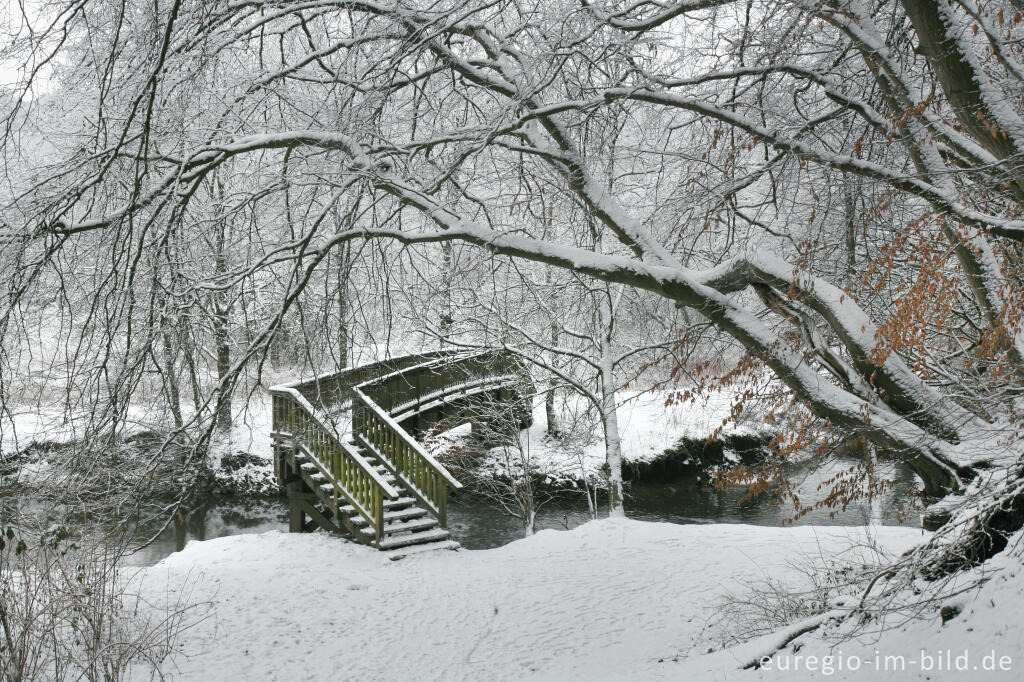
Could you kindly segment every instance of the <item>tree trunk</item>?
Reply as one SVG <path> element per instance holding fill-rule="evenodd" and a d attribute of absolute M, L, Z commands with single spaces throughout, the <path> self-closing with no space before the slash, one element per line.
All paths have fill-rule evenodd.
<path fill-rule="evenodd" d="M 853 292 L 856 276 L 856 239 L 857 235 L 855 182 L 853 178 L 845 177 L 843 192 L 846 248 L 846 288 Z"/>
<path fill-rule="evenodd" d="M 546 393 L 545 399 L 546 432 L 549 438 L 555 439 L 560 438 L 562 433 L 556 408 L 556 388 L 558 380 L 553 374 L 549 381 L 549 387 Z M 551 326 L 551 342 L 552 346 L 557 346 L 559 340 L 557 324 L 553 322 Z M 553 354 L 552 361 L 552 366 L 557 368 L 558 354 Z"/>
<path fill-rule="evenodd" d="M 225 432 L 230 431 L 232 424 L 232 390 L 229 374 L 231 367 L 231 355 L 229 326 L 231 306 L 228 291 L 218 291 L 213 298 L 213 333 L 214 337 L 218 380 L 219 384 L 215 418 L 217 428 Z M 220 215 L 218 209 L 215 218 L 218 229 L 216 236 L 215 273 L 218 283 L 227 274 L 227 219 Z M 216 188 L 223 194 L 223 187 L 217 182 Z M 223 205 L 223 195 L 218 205 Z"/>
<path fill-rule="evenodd" d="M 165 317 L 161 318 L 161 334 L 164 365 L 163 372 L 168 402 L 175 428 L 178 429 L 182 428 L 184 422 L 180 402 L 180 389 L 177 375 L 174 364 L 175 356 L 170 331 L 166 325 L 167 321 Z"/>
<path fill-rule="evenodd" d="M 440 337 L 439 341 L 441 350 L 446 346 L 454 320 L 453 316 L 451 290 L 453 273 L 452 252 L 452 243 L 444 240 L 441 244 L 442 254 L 442 296 L 441 311 L 439 323 Z"/>
<path fill-rule="evenodd" d="M 196 346 L 193 336 L 184 328 L 179 327 L 179 335 L 182 345 L 182 355 L 187 367 L 189 380 L 193 402 L 194 414 L 197 420 L 202 420 L 203 416 L 203 405 L 202 390 L 200 382 L 195 358 Z"/>
<path fill-rule="evenodd" d="M 555 404 L 556 398 L 556 388 L 558 381 L 557 377 L 552 375 L 549 381 L 549 387 L 545 397 L 546 434 L 553 439 L 561 438 L 562 433 Z M 559 327 L 556 320 L 552 320 L 550 327 L 551 336 L 550 341 L 553 348 L 559 347 Z M 557 313 L 559 309 L 558 297 L 554 289 L 550 287 L 553 305 L 553 310 Z M 550 286 L 552 282 L 552 268 L 548 265 L 545 269 L 545 283 Z M 560 356 L 556 353 L 552 353 L 551 362 L 552 367 L 557 369 Z"/>
<path fill-rule="evenodd" d="M 600 380 L 601 388 L 601 418 L 604 429 L 609 495 L 609 517 L 624 517 L 623 489 L 621 457 L 621 441 L 617 421 L 617 409 L 610 340 L 605 335 L 602 339 L 601 370 Z"/>
<path fill-rule="evenodd" d="M 231 392 L 227 379 L 231 364 L 231 358 L 228 329 L 228 308 L 219 304 L 215 307 L 214 326 L 214 332 L 218 378 L 220 386 L 216 410 L 216 423 L 218 428 L 223 431 L 229 431 L 232 425 L 232 403 Z"/>
<path fill-rule="evenodd" d="M 339 363 L 340 367 L 348 367 L 348 361 L 350 350 L 350 339 L 348 323 L 349 311 L 348 286 L 351 268 L 350 255 L 350 243 L 342 244 L 339 255 L 337 303 L 337 308 L 339 320 L 338 335 L 338 341 Z"/>

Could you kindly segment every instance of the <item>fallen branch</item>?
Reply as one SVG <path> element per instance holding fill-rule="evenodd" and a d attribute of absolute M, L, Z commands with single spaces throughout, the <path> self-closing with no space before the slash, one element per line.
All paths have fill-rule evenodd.
<path fill-rule="evenodd" d="M 847 602 L 845 598 L 839 598 L 833 604 L 834 608 L 826 612 L 812 616 L 789 626 L 773 635 L 772 644 L 760 654 L 750 659 L 742 665 L 742 669 L 760 669 L 764 662 L 783 649 L 794 640 L 802 635 L 815 630 L 827 623 L 833 621 L 841 621 L 850 615 L 854 610 L 847 607 Z"/>

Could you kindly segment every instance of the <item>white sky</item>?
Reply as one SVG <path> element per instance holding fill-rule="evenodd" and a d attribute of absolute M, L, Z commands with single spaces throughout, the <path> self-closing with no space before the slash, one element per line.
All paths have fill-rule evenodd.
<path fill-rule="evenodd" d="M 24 39 L 27 29 L 24 15 L 37 19 L 42 8 L 39 0 L 0 0 L 0 87 L 8 86 L 19 81 L 25 75 L 18 70 L 19 61 L 7 55 L 14 39 Z"/>

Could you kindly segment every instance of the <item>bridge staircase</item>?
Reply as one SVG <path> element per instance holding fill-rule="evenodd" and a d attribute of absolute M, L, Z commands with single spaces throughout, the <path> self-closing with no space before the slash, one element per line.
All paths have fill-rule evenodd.
<path fill-rule="evenodd" d="M 533 388 L 522 359 L 505 351 L 489 349 L 467 353 L 448 351 L 404 356 L 272 388 L 275 474 L 290 500 L 290 531 L 308 532 L 319 528 L 348 536 L 357 541 L 388 552 L 394 558 L 421 551 L 458 548 L 447 529 L 447 504 L 450 491 L 463 487 L 411 434 L 425 430 L 443 420 L 458 421 L 474 401 L 485 397 L 511 411 L 520 426 L 528 425 Z"/>

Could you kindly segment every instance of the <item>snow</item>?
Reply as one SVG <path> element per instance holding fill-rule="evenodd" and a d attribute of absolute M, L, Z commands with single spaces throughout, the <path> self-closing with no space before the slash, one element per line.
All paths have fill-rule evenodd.
<path fill-rule="evenodd" d="M 762 422 L 749 419 L 736 423 L 729 421 L 723 428 L 723 420 L 729 419 L 733 402 L 732 393 L 714 393 L 702 399 L 665 404 L 670 394 L 664 391 L 643 392 L 626 391 L 618 393 L 618 425 L 623 460 L 635 462 L 646 462 L 660 455 L 684 437 L 702 441 L 721 427 L 720 437 L 732 435 L 764 435 L 770 433 Z M 601 426 L 595 414 L 592 424 L 584 426 L 585 442 L 559 442 L 546 438 L 547 424 L 543 401 L 539 401 L 533 412 L 533 425 L 520 432 L 520 441 L 532 464 L 542 472 L 579 478 L 582 470 L 588 475 L 597 475 L 605 460 L 605 451 Z M 569 396 L 561 410 L 565 414 L 583 415 L 587 403 L 583 397 Z M 499 448 L 491 451 L 493 459 L 501 453 Z"/>
<path fill-rule="evenodd" d="M 44 439 L 56 442 L 66 442 L 74 439 L 76 432 L 75 424 L 65 420 L 63 412 L 25 409 L 16 411 L 10 414 L 0 413 L 0 453 L 13 453 L 32 443 Z"/>
<path fill-rule="evenodd" d="M 808 661 L 811 656 L 819 670 L 828 656 L 832 670 L 826 677 L 837 680 L 939 680 L 979 682 L 1020 681 L 1024 667 L 1024 623 L 1019 616 L 1024 606 L 1024 590 L 1020 583 L 1022 534 L 1018 533 L 1010 548 L 958 580 L 962 586 L 969 578 L 987 577 L 981 587 L 941 601 L 942 605 L 957 606 L 961 612 L 943 625 L 937 608 L 924 611 L 922 618 L 907 619 L 905 613 L 889 614 L 886 619 L 851 633 L 851 624 L 824 629 L 798 637 L 783 651 L 775 654 L 770 664 L 748 676 L 752 679 L 776 680 L 809 678 Z M 736 663 L 763 649 L 765 637 L 724 651 L 671 666 L 672 675 L 679 679 L 724 680 L 736 679 Z M 804 666 L 800 674 L 794 669 L 796 665 Z"/>
<path fill-rule="evenodd" d="M 272 467 L 272 451 L 273 445 L 271 437 L 272 423 L 272 409 L 269 395 L 258 389 L 250 395 L 249 400 L 241 414 L 235 414 L 230 434 L 216 434 L 209 450 L 210 465 L 216 469 L 224 455 L 239 451 L 243 451 L 266 460 L 267 466 Z"/>
<path fill-rule="evenodd" d="M 7 412 L 0 412 L 0 454 L 12 454 L 28 447 L 33 444 L 45 443 L 66 444 L 84 437 L 90 418 L 85 412 L 69 415 L 65 410 L 36 405 L 20 405 Z M 142 431 L 162 423 L 162 415 L 156 414 L 151 407 L 139 404 L 129 405 L 126 426 L 121 432 L 125 436 Z"/>
<path fill-rule="evenodd" d="M 265 391 L 257 389 L 252 392 L 241 410 L 236 411 L 231 433 L 215 433 L 209 453 L 209 464 L 217 472 L 219 483 L 233 490 L 246 490 L 257 493 L 275 491 L 277 484 L 273 477 L 271 426 L 272 415 L 270 397 Z M 68 444 L 82 438 L 89 420 L 88 415 L 76 415 L 69 419 L 63 411 L 31 406 L 24 406 L 0 416 L 0 454 L 9 455 L 24 450 L 33 444 L 44 443 Z M 160 430 L 168 428 L 167 416 L 145 405 L 134 404 L 129 407 L 128 423 L 122 434 L 127 435 L 153 429 Z M 45 479 L 51 465 L 42 454 L 34 460 L 22 463 L 18 468 L 17 481 L 22 484 L 30 484 Z M 223 457 L 240 452 L 250 454 L 263 462 L 251 462 L 228 471 L 219 469 Z M 183 413 L 189 414 L 188 406 L 183 406 Z"/>
<path fill-rule="evenodd" d="M 571 531 L 546 531 L 492 550 L 425 553 L 393 563 L 381 552 L 323 534 L 264 533 L 194 543 L 145 572 L 140 589 L 153 603 L 192 590 L 192 599 L 204 603 L 192 618 L 207 616 L 182 635 L 182 654 L 165 670 L 176 680 L 239 679 L 253 680 L 310 679 L 514 680 L 519 679 L 678 679 L 678 665 L 658 662 L 680 655 L 702 653 L 715 644 L 706 626 L 718 600 L 741 584 L 769 573 L 780 579 L 799 577 L 793 561 L 803 555 L 836 555 L 864 538 L 865 529 L 822 527 L 770 528 L 741 525 L 684 525 L 609 519 L 590 522 Z M 924 538 L 920 529 L 878 528 L 870 531 L 890 552 L 901 552 Z"/>

